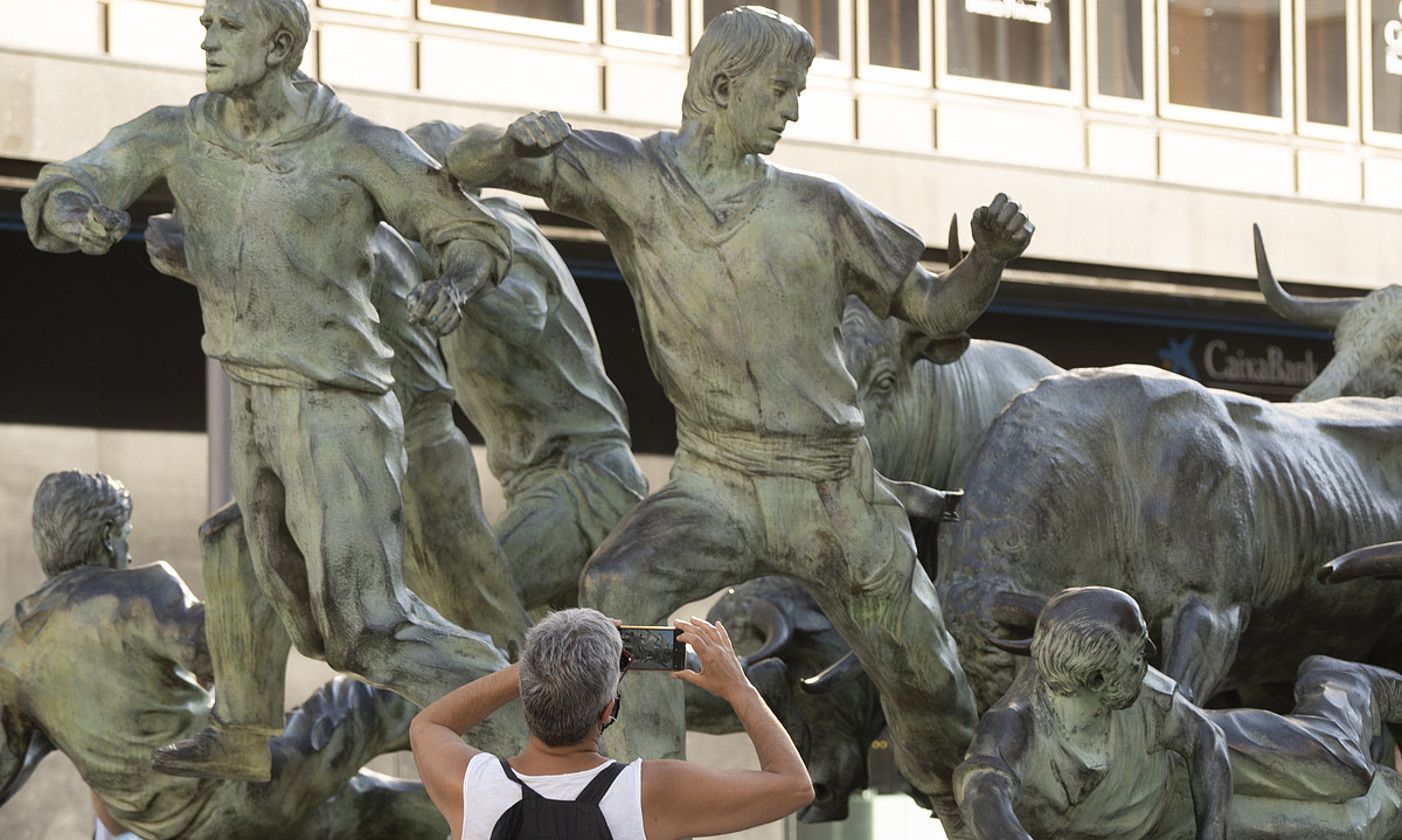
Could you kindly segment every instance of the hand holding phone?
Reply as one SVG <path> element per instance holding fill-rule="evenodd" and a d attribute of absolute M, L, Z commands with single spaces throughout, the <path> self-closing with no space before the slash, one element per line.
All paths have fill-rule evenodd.
<path fill-rule="evenodd" d="M 691 620 L 676 620 L 675 624 L 681 631 L 678 639 L 691 647 L 696 653 L 701 665 L 701 671 L 679 670 L 672 677 L 691 683 L 716 696 L 731 702 L 736 691 L 752 687 L 725 628 L 719 623 L 713 624 L 703 619 L 696 618 Z"/>

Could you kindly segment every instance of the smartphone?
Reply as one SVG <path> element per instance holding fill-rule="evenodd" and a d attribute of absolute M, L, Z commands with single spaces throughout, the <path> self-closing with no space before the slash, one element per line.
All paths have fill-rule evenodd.
<path fill-rule="evenodd" d="M 686 644 L 678 640 L 679 630 L 674 627 L 650 626 L 631 626 L 625 625 L 619 628 L 625 650 L 632 658 L 629 669 L 638 670 L 676 671 L 686 668 Z"/>

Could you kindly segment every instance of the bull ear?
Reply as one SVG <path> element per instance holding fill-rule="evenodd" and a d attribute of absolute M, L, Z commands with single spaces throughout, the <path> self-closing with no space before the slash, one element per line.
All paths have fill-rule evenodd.
<path fill-rule="evenodd" d="M 903 349 L 904 362 L 908 365 L 919 359 L 925 359 L 939 365 L 949 364 L 958 360 L 969 347 L 970 338 L 966 332 L 956 336 L 944 338 L 934 338 L 912 331 L 907 335 Z"/>

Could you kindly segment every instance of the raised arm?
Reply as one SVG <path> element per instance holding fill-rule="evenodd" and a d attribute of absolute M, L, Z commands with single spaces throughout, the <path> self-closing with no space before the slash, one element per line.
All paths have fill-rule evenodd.
<path fill-rule="evenodd" d="M 453 838 L 462 834 L 464 776 L 471 759 L 481 751 L 465 743 L 462 736 L 501 707 L 520 696 L 519 665 L 513 664 L 508 667 L 481 677 L 449 693 L 422 710 L 410 724 L 410 741 L 416 767 L 433 803 L 449 822 Z"/>
<path fill-rule="evenodd" d="M 213 668 L 205 630 L 205 606 L 194 595 L 170 566 L 162 562 L 131 570 L 129 577 L 149 600 L 153 618 L 147 641 L 153 651 L 195 675 L 203 684 L 212 681 Z"/>
<path fill-rule="evenodd" d="M 447 149 L 446 164 L 450 173 L 465 185 L 471 187 L 500 187 L 548 199 L 551 183 L 553 162 L 548 153 L 570 136 L 572 129 L 558 112 L 547 111 L 525 114 L 505 129 L 485 124 L 479 124 L 465 130 Z"/>
<path fill-rule="evenodd" d="M 1020 784 L 1016 767 L 1029 745 L 1030 734 L 1023 715 L 1027 713 L 1026 709 L 1002 706 L 992 709 L 980 720 L 974 738 L 963 763 L 956 767 L 953 777 L 954 791 L 962 815 L 976 840 L 1033 840 L 1014 812 L 1014 804 Z"/>
<path fill-rule="evenodd" d="M 373 197 L 385 220 L 408 239 L 421 242 L 438 268 L 438 279 L 426 282 L 410 296 L 411 319 L 428 326 L 441 335 L 454 330 L 461 321 L 460 308 L 467 300 L 499 281 L 508 269 L 511 260 L 510 239 L 504 227 L 475 200 L 462 193 L 431 158 L 403 132 L 362 122 L 359 134 L 368 153 L 360 162 L 356 176 Z"/>
<path fill-rule="evenodd" d="M 918 264 L 898 289 L 892 301 L 891 314 L 906 321 L 932 337 L 941 338 L 953 337 L 965 331 L 984 311 L 994 298 L 1006 263 L 1022 253 L 1030 242 L 1034 228 L 1018 205 L 1000 192 L 988 206 L 976 209 L 972 219 L 975 246 L 959 263 L 940 275 L 933 275 Z"/>
<path fill-rule="evenodd" d="M 754 746 L 761 770 L 718 770 L 683 761 L 646 761 L 642 773 L 642 811 L 649 838 L 699 837 L 735 832 L 777 820 L 811 803 L 814 795 L 811 780 L 800 756 L 788 734 L 747 678 L 723 626 L 696 619 L 675 622 L 683 632 L 679 637 L 697 652 L 702 671 L 675 671 L 672 677 L 687 681 L 729 702 Z"/>
<path fill-rule="evenodd" d="M 1191 789 L 1195 810 L 1198 840 L 1225 840 L 1232 792 L 1232 778 L 1225 738 L 1220 728 L 1199 708 L 1175 691 L 1165 720 L 1159 732 L 1160 745 L 1183 756 L 1188 763 Z"/>
<path fill-rule="evenodd" d="M 127 234 L 131 219 L 124 210 L 163 175 L 184 136 L 182 109 L 173 107 L 156 108 L 130 122 L 113 129 L 98 146 L 70 161 L 43 167 L 36 182 L 21 202 L 22 213 L 32 242 L 41 250 L 59 253 L 81 252 L 92 255 L 104 254 Z"/>

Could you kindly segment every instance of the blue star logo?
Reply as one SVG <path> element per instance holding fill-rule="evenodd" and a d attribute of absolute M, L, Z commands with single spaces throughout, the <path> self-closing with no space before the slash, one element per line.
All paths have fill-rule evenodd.
<path fill-rule="evenodd" d="M 1191 354 L 1196 338 L 1196 334 L 1191 334 L 1180 340 L 1170 338 L 1168 347 L 1157 351 L 1157 355 L 1161 359 L 1162 367 L 1173 372 L 1196 380 L 1200 378 Z"/>

